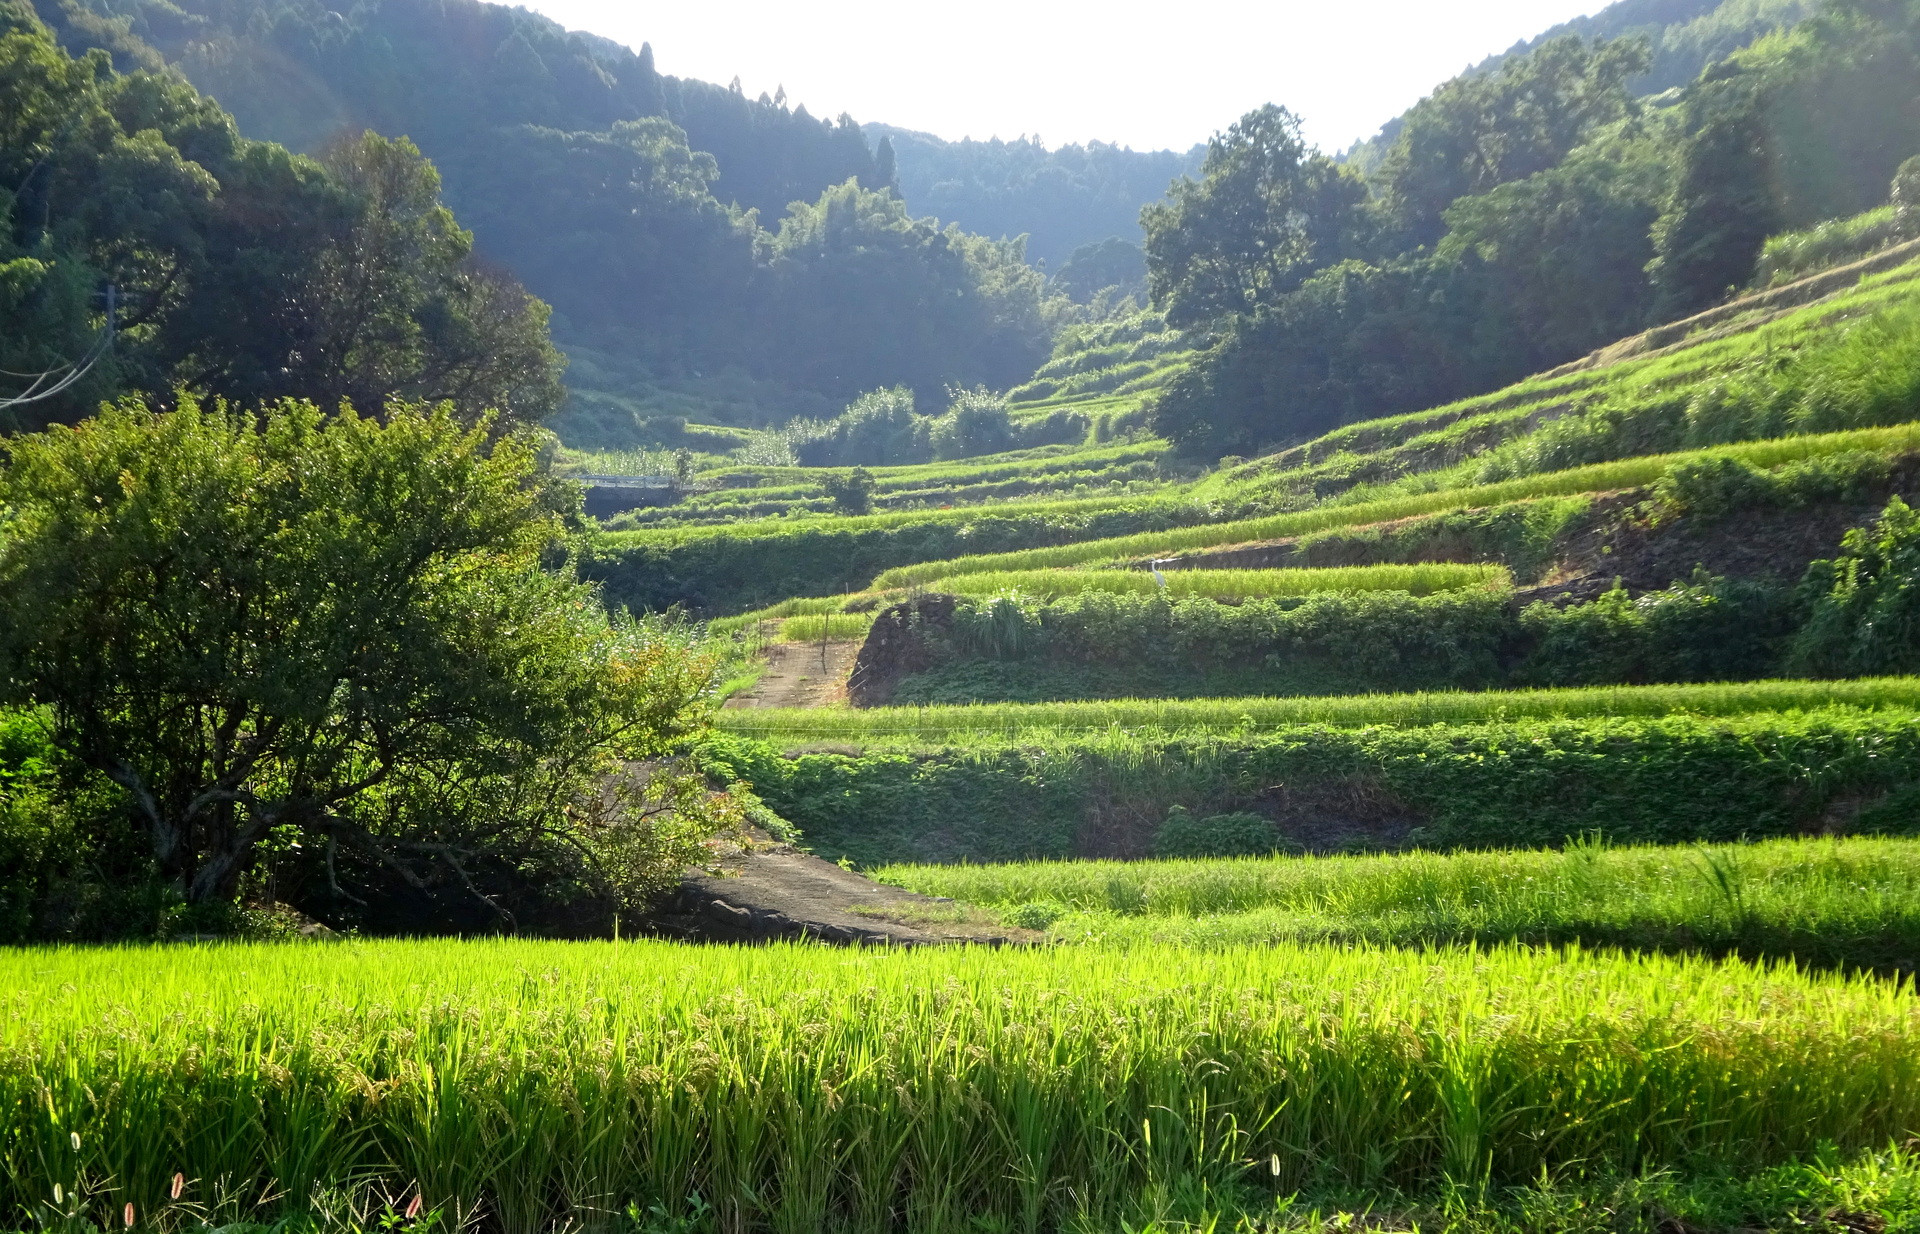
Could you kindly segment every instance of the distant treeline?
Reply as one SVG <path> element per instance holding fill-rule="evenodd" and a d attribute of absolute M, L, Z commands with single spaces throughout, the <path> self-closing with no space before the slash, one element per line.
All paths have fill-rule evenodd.
<path fill-rule="evenodd" d="M 568 421 L 575 444 L 630 444 L 634 392 L 662 379 L 714 380 L 726 373 L 800 393 L 760 401 L 820 410 L 874 387 L 904 383 L 933 398 L 948 384 L 1012 386 L 1047 357 L 1060 298 L 1025 261 L 1019 242 L 991 242 L 913 214 L 888 188 L 892 177 L 851 118 L 817 119 L 784 101 L 659 74 L 647 46 L 636 53 L 521 10 L 463 0 L 372 0 L 341 12 L 289 0 L 138 0 L 104 17 L 70 0 L 35 0 L 68 48 L 106 47 L 125 70 L 173 64 L 231 111 L 243 132 L 309 151 L 365 130 L 412 138 L 444 174 L 446 201 L 473 232 L 478 253 L 516 272 L 555 309 L 554 336 L 590 357 L 578 383 L 591 386 Z"/>
<path fill-rule="evenodd" d="M 470 421 L 488 409 L 522 423 L 549 416 L 561 402 L 560 358 L 548 341 L 548 309 L 503 271 L 473 259 L 471 239 L 438 200 L 438 175 L 411 144 L 367 134 L 336 140 L 312 158 L 239 137 L 222 109 L 168 72 L 117 74 L 103 50 L 72 59 L 24 4 L 0 3 L 0 203 L 0 432 L 76 418 L 125 389 L 167 397 L 182 387 L 254 405 L 296 395 L 377 412 L 391 396 L 452 401 Z"/>

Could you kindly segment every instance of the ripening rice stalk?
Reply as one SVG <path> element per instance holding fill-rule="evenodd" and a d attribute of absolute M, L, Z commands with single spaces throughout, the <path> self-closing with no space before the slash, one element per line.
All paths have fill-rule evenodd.
<path fill-rule="evenodd" d="M 1691 714 L 1720 716 L 1810 710 L 1834 706 L 1911 709 L 1920 707 L 1920 678 L 1901 677 L 1839 681 L 1766 680 L 1753 682 L 1282 698 L 1151 699 L 1027 704 L 979 704 L 849 710 L 779 709 L 722 712 L 717 722 L 730 733 L 776 740 L 874 740 L 894 737 L 943 742 L 1006 738 L 1045 742 L 1049 733 L 1065 735 L 1115 729 L 1173 732 L 1249 732 L 1303 725 L 1414 727 L 1441 723 L 1478 723 L 1520 719 Z"/>
<path fill-rule="evenodd" d="M 1446 563 L 1295 569 L 1205 570 L 1174 570 L 1163 573 L 1164 583 L 1145 570 L 1057 570 L 1001 571 L 959 575 L 927 584 L 930 591 L 969 595 L 990 595 L 1007 590 L 1048 599 L 1093 590 L 1133 594 L 1151 594 L 1162 589 L 1171 596 L 1201 596 L 1218 600 L 1304 595 L 1322 592 L 1397 590 L 1420 595 L 1474 586 L 1510 586 L 1511 574 L 1504 566 Z"/>
<path fill-rule="evenodd" d="M 1416 1190 L 1514 1185 L 1548 1175 L 1627 1175 L 1673 1168 L 1749 1171 L 1817 1151 L 1875 1150 L 1920 1125 L 1920 1003 L 1898 984 L 1692 960 L 1498 948 L 1407 953 L 1359 947 L 901 952 L 491 941 L 0 952 L 8 1015 L 0 1030 L 0 1204 L 24 1222 L 62 1185 L 93 1215 L 162 1206 L 177 1175 L 225 1198 L 219 1220 L 262 1220 L 305 1206 L 317 1187 L 377 1185 L 440 1212 L 483 1215 L 509 1234 L 572 1223 L 600 1227 L 629 1203 L 683 1215 L 696 1191 L 724 1229 L 952 1228 L 974 1219 L 991 1228 L 1053 1227 L 1078 1217 L 1108 1224 L 1153 1186 L 1243 1183 L 1284 1193 L 1310 1183 Z"/>

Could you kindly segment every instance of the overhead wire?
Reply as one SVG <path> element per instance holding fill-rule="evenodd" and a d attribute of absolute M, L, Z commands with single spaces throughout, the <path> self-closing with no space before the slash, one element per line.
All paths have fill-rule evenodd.
<path fill-rule="evenodd" d="M 100 334 L 79 360 L 36 374 L 5 372 L 9 376 L 31 379 L 31 384 L 20 394 L 0 399 L 0 411 L 43 401 L 57 396 L 84 379 L 112 350 L 116 327 L 117 289 L 109 283 L 106 292 L 107 308 L 106 319 Z M 53 384 L 42 389 L 42 383 L 56 378 Z"/>

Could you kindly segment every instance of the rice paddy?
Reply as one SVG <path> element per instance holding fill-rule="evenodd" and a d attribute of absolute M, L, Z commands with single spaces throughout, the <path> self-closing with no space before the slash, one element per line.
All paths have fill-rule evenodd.
<path fill-rule="evenodd" d="M 1197 596 L 1228 601 L 1260 597 L 1297 596 L 1319 592 L 1398 590 L 1420 595 L 1474 586 L 1511 586 L 1511 574 L 1504 566 L 1467 564 L 1420 564 L 1296 569 L 1173 570 L 1158 579 L 1145 570 L 1049 570 L 984 572 L 934 580 L 928 590 L 966 595 L 989 595 L 1003 591 L 1049 599 L 1089 591 L 1150 595 L 1159 590 L 1171 596 Z"/>
<path fill-rule="evenodd" d="M 1055 568 L 1169 555 L 1192 550 L 1252 542 L 1534 498 L 1625 490 L 1651 485 L 1676 465 L 1711 457 L 1731 457 L 1760 468 L 1850 451 L 1908 450 L 1920 445 L 1920 423 L 1785 438 L 1667 454 L 1647 455 L 1524 476 L 1491 484 L 1439 488 L 1367 501 L 1319 505 L 1306 510 L 1232 522 L 1212 523 L 1053 547 L 974 556 L 888 569 L 873 581 L 876 589 L 921 585 L 963 574 Z"/>
<path fill-rule="evenodd" d="M 1768 680 L 1758 682 L 1272 698 L 1147 699 L 1027 704 L 984 704 L 860 709 L 775 709 L 721 712 L 717 722 L 728 732 L 770 740 L 861 741 L 897 738 L 933 742 L 1017 737 L 1044 742 L 1047 733 L 1086 733 L 1113 730 L 1195 733 L 1256 731 L 1306 725 L 1415 727 L 1436 724 L 1493 722 L 1522 719 L 1691 714 L 1721 716 L 1843 707 L 1920 709 L 1920 678 L 1893 677 L 1839 681 Z"/>
<path fill-rule="evenodd" d="M 1606 847 L 1590 839 L 1557 850 L 1157 861 L 1034 862 L 1003 865 L 894 866 L 875 871 L 875 878 L 916 891 L 996 907 L 1029 924 L 1049 924 L 1061 940 L 1114 943 L 1172 942 L 1206 946 L 1319 941 L 1412 945 L 1475 941 L 1526 941 L 1790 956 L 1800 961 L 1909 971 L 1920 958 L 1920 841 L 1902 838 L 1782 839 L 1746 845 Z"/>
<path fill-rule="evenodd" d="M 333 1188 L 385 1189 L 395 1202 L 517 1234 L 572 1224 L 599 1229 L 628 1211 L 725 1231 L 1116 1229 L 1179 1194 L 1258 1211 L 1305 1187 L 1480 1196 L 1544 1181 L 1759 1172 L 1815 1157 L 1853 1163 L 1920 1127 L 1920 1006 L 1900 983 L 1677 958 L 1597 956 L 1578 949 L 1161 948 L 859 953 L 797 946 L 693 952 L 671 944 L 468 941 L 0 952 L 7 1015 L 0 1027 L 0 1205 L 42 1223 L 145 1228 L 274 1218 Z"/>

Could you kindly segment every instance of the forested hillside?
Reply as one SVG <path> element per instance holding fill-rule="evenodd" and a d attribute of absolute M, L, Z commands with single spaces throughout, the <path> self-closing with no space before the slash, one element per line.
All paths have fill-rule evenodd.
<path fill-rule="evenodd" d="M 1775 244 L 1768 258 L 1802 266 L 1860 254 L 1897 238 L 1913 198 L 1920 141 L 1920 6 L 1840 0 L 1800 25 L 1768 35 L 1715 63 L 1685 89 L 1643 100 L 1634 88 L 1655 63 L 1652 46 L 1638 35 L 1604 43 L 1564 35 L 1488 70 L 1449 81 L 1408 112 L 1367 172 L 1304 146 L 1295 117 L 1275 106 L 1249 115 L 1211 143 L 1201 181 L 1181 184 L 1145 216 L 1152 295 L 1174 325 L 1211 331 L 1218 340 L 1174 381 L 1155 409 L 1157 429 L 1196 456 L 1252 452 L 1349 422 L 1461 398 L 1569 361 L 1640 328 L 1708 307 L 1757 279 L 1768 239 L 1800 229 L 1825 229 Z"/>
<path fill-rule="evenodd" d="M 484 258 L 516 272 L 554 308 L 553 334 L 572 353 L 572 404 L 558 426 L 569 439 L 587 445 L 633 445 L 642 419 L 677 413 L 751 424 L 828 410 L 870 387 L 904 383 L 935 399 L 948 384 L 1012 386 L 1047 357 L 1058 303 L 1015 241 L 994 243 L 912 213 L 891 193 L 859 128 L 850 118 L 813 119 L 803 107 L 656 73 L 648 48 L 636 53 L 501 5 L 385 0 L 340 13 L 301 3 L 134 3 L 105 17 L 70 0 L 38 0 L 69 48 L 107 47 L 126 68 L 170 62 L 234 114 L 243 133 L 318 153 L 363 130 L 411 138 L 442 172 L 445 196 Z"/>
<path fill-rule="evenodd" d="M 886 137 L 896 158 L 898 187 L 912 208 L 958 222 L 968 230 L 991 236 L 1028 235 L 1028 255 L 1056 270 L 1078 249 L 1115 237 L 1137 244 L 1141 207 L 1160 198 L 1174 179 L 1197 171 L 1204 150 L 1142 152 L 1097 141 L 1048 149 L 1038 137 L 958 141 L 870 122 L 863 127 L 875 140 Z"/>
<path fill-rule="evenodd" d="M 547 339 L 548 310 L 506 273 L 473 258 L 471 237 L 439 202 L 439 176 L 411 143 L 368 134 L 334 143 L 315 160 L 239 136 L 228 116 L 177 77 L 162 73 L 117 74 L 102 50 L 71 59 L 24 5 L 0 4 L 0 183 L 0 358 L 0 430 L 83 417 L 103 400 L 131 390 L 167 398 L 179 386 L 256 407 L 294 396 L 377 409 L 390 397 L 451 400 L 469 421 L 496 410 L 506 425 L 550 417 L 561 403 L 560 360 Z"/>

